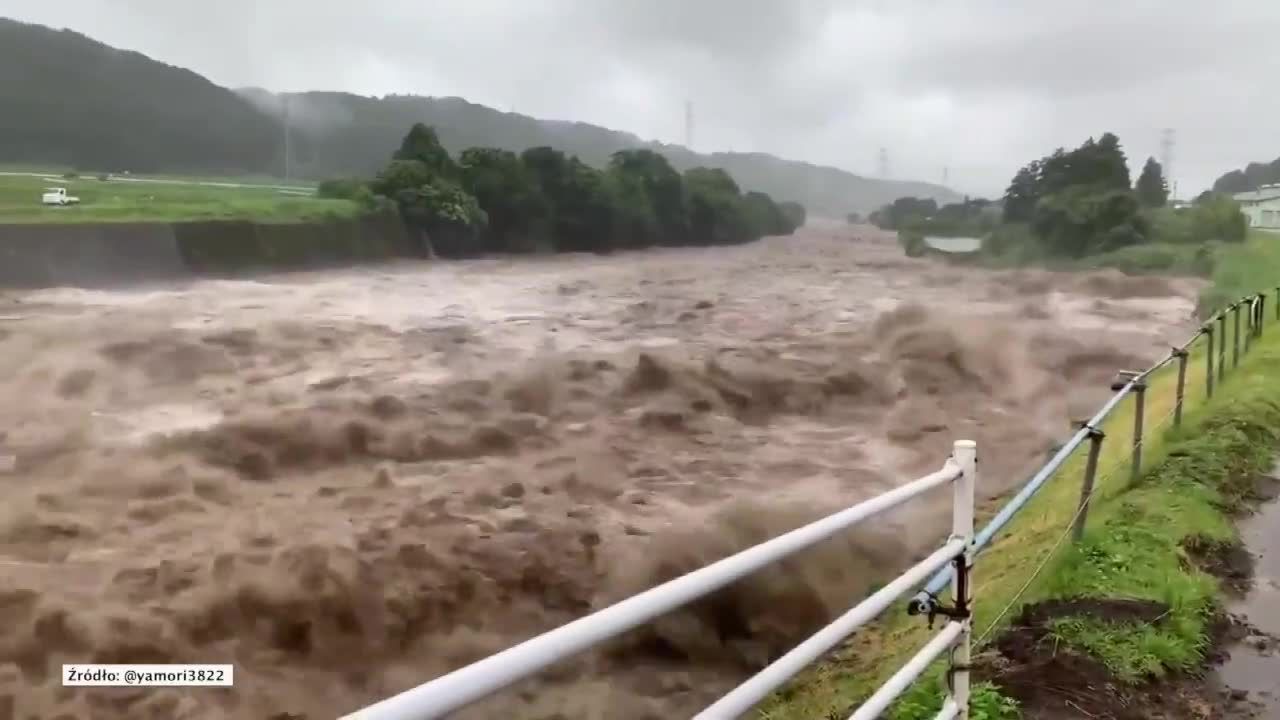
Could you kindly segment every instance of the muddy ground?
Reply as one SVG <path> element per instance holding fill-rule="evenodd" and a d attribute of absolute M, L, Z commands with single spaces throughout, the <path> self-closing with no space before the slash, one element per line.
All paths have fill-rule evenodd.
<path fill-rule="evenodd" d="M 863 228 L 820 226 L 742 247 L 418 264 L 107 292 L 56 290 L 0 297 L 0 453 L 13 459 L 0 465 L 0 701 L 24 720 L 62 718 L 325 718 L 362 706 L 740 548 L 940 467 L 955 438 L 979 441 L 984 496 L 1010 488 L 1105 397 L 1115 370 L 1145 366 L 1190 332 L 1196 282 L 960 269 L 903 257 L 896 244 Z M 469 711 L 464 717 L 616 719 L 687 716 L 795 642 L 936 540 L 949 500 L 938 496 L 830 543 Z M 94 690 L 60 688 L 61 662 L 235 662 L 234 689 Z"/>
<path fill-rule="evenodd" d="M 1055 619 L 1090 618 L 1119 626 L 1168 622 L 1171 614 L 1168 604 L 1145 600 L 1105 598 L 1054 599 L 1029 605 L 975 662 L 977 677 L 995 682 L 1002 692 L 1018 701 L 1025 720 L 1273 720 L 1280 720 L 1280 636 L 1274 610 L 1277 598 L 1275 574 L 1276 532 L 1280 525 L 1280 480 L 1267 476 L 1255 479 L 1256 491 L 1248 497 L 1239 517 L 1243 542 L 1213 542 L 1194 536 L 1182 544 L 1191 562 L 1220 581 L 1227 601 L 1211 620 L 1203 666 L 1192 671 L 1168 673 L 1165 677 L 1125 682 L 1114 676 L 1099 659 L 1062 643 L 1052 630 Z"/>

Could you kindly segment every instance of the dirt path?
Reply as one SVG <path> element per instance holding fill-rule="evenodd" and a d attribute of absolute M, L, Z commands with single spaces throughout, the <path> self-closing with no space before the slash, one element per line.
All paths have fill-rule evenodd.
<path fill-rule="evenodd" d="M 1191 328 L 1195 282 L 954 269 L 904 258 L 894 244 L 863 229 L 819 227 L 742 247 L 665 250 L 622 255 L 419 264 L 108 292 L 59 289 L 0 299 L 0 451 L 17 465 L 0 475 L 0 708 L 12 701 L 20 718 L 324 718 L 361 706 L 940 465 L 955 437 L 974 437 L 984 449 L 983 492 L 992 495 L 1017 483 L 1069 429 L 1068 420 L 1099 404 L 1115 369 L 1146 366 Z M 473 711 L 473 717 L 646 718 L 688 714 L 840 610 L 932 537 L 943 497 L 748 581 Z M 234 690 L 70 691 L 58 686 L 60 662 L 235 662 Z"/>

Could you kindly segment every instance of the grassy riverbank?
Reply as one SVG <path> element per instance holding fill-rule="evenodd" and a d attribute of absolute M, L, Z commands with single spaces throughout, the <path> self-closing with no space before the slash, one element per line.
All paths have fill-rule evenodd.
<path fill-rule="evenodd" d="M 1082 446 L 978 560 L 975 570 L 975 636 L 989 643 L 1016 619 L 1024 605 L 1049 599 L 1082 596 L 1152 600 L 1168 608 L 1161 622 L 1133 625 L 1068 614 L 1050 619 L 1053 639 L 1101 662 L 1121 685 L 1198 665 L 1208 642 L 1209 611 L 1217 605 L 1218 583 L 1188 560 L 1187 541 L 1215 545 L 1235 538 L 1227 512 L 1239 501 L 1239 482 L 1266 467 L 1280 427 L 1280 324 L 1269 323 L 1267 335 L 1243 359 L 1211 402 L 1205 403 L 1205 355 L 1203 339 L 1193 347 L 1188 373 L 1185 425 L 1181 431 L 1170 430 L 1176 375 L 1173 364 L 1153 376 L 1147 395 L 1144 472 L 1138 484 L 1130 484 L 1129 458 L 1133 424 L 1133 401 L 1126 399 L 1106 423 L 1097 487 L 1084 542 L 1073 546 L 1067 533 L 1076 512 L 1085 453 Z M 843 716 L 910 657 L 930 635 L 924 621 L 897 607 L 887 612 L 880 623 L 858 634 L 826 664 L 813 669 L 762 707 L 761 717 L 776 720 Z M 1215 275 L 1214 297 L 1240 297 L 1244 282 L 1263 289 L 1279 276 L 1280 253 L 1259 236 L 1230 253 Z M 923 681 L 896 708 L 900 720 L 932 717 L 942 693 L 935 681 Z M 1014 717 L 998 691 L 989 687 L 982 692 L 989 719 Z"/>
<path fill-rule="evenodd" d="M 1270 289 L 1269 303 L 1275 299 L 1274 290 L 1280 283 L 1280 234 L 1254 230 L 1249 233 L 1245 243 L 1226 247 L 1220 253 L 1211 276 L 1212 284 L 1200 297 L 1201 315 L 1206 316 L 1250 293 Z M 1269 311 L 1274 318 L 1274 307 Z"/>

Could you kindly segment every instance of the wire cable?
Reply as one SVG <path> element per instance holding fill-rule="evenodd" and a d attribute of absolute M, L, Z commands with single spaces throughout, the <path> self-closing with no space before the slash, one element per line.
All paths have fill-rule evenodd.
<path fill-rule="evenodd" d="M 1022 597 L 1051 560 L 1068 535 L 1070 535 L 1078 518 L 1083 513 L 1099 490 L 1110 482 L 1111 478 L 1130 462 L 1122 460 L 1112 465 L 1108 470 L 1095 484 L 1089 493 L 1085 495 L 1077 510 L 1070 519 L 1062 532 L 1034 570 L 1013 597 L 976 639 L 975 644 L 981 645 Z M 1150 432 L 1133 444 L 1133 449 L 1141 448 L 1148 439 L 1163 429 L 1175 413 L 1171 411 L 1150 428 Z"/>

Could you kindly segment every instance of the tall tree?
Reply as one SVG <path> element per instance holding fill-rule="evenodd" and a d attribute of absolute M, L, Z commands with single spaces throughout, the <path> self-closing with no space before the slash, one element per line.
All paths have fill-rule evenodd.
<path fill-rule="evenodd" d="M 792 232 L 806 223 L 807 215 L 807 211 L 805 207 L 798 202 L 790 201 L 779 203 L 779 208 L 787 218 Z"/>
<path fill-rule="evenodd" d="M 685 172 L 684 179 L 689 195 L 691 236 L 694 243 L 720 245 L 742 242 L 752 238 L 751 231 L 740 191 L 736 183 L 724 170 L 716 168 L 695 167 Z"/>
<path fill-rule="evenodd" d="M 430 247 L 443 256 L 461 256 L 472 255 L 485 251 L 478 239 L 487 224 L 487 217 L 473 196 L 454 181 L 457 168 L 449 154 L 440 144 L 433 129 L 419 123 L 410 129 L 392 160 L 369 186 L 373 191 L 394 200 L 405 223 L 424 234 Z"/>
<path fill-rule="evenodd" d="M 583 163 L 579 159 L 549 147 L 534 147 L 522 152 L 521 161 L 537 180 L 551 207 L 551 236 L 558 250 L 573 252 L 601 252 L 613 249 L 615 234 L 615 195 L 606 181 L 603 173 Z"/>
<path fill-rule="evenodd" d="M 634 184 L 647 200 L 656 225 L 657 234 L 656 241 L 663 244 L 683 245 L 688 231 L 688 214 L 683 181 L 665 157 L 651 150 L 640 149 L 619 151 L 611 156 L 609 171 L 618 177 L 621 185 L 626 188 Z"/>
<path fill-rule="evenodd" d="M 768 194 L 751 191 L 746 193 L 743 197 L 743 205 L 752 236 L 784 235 L 791 233 L 791 226 L 784 213 Z"/>
<path fill-rule="evenodd" d="M 488 219 L 475 198 L 449 179 L 434 176 L 429 182 L 418 187 L 403 189 L 396 193 L 394 198 L 406 223 L 425 232 L 435 252 L 445 257 L 463 257 L 476 255 L 485 251 L 478 240 Z"/>
<path fill-rule="evenodd" d="M 535 250 L 546 231 L 551 207 L 533 175 L 513 152 L 491 148 L 469 148 L 460 153 L 459 164 L 463 187 L 475 197 L 489 219 L 484 246 L 488 252 L 521 252 Z"/>
<path fill-rule="evenodd" d="M 421 162 L 428 170 L 437 175 L 445 177 L 452 177 L 456 175 L 457 168 L 448 152 L 440 142 L 436 132 L 433 128 L 421 123 L 415 123 L 403 139 L 399 148 L 392 157 L 396 160 L 413 160 Z"/>
<path fill-rule="evenodd" d="M 641 178 L 626 172 L 615 166 L 611 166 L 605 173 L 606 184 L 614 207 L 615 215 L 614 231 L 616 243 L 621 247 L 634 249 L 651 246 L 660 240 L 661 234 L 652 203 Z"/>
<path fill-rule="evenodd" d="M 1130 180 L 1127 160 L 1116 135 L 1108 132 L 1096 140 L 1090 138 L 1070 152 L 1060 147 L 1050 155 L 1032 162 L 1020 169 L 1011 182 L 1004 196 L 1004 220 L 1011 222 L 1028 222 L 1034 218 L 1037 204 L 1046 197 L 1080 186 L 1092 187 L 1096 192 L 1129 190 Z"/>
<path fill-rule="evenodd" d="M 1162 166 L 1153 157 L 1149 157 L 1145 164 L 1135 185 L 1135 192 L 1141 204 L 1146 207 L 1162 207 L 1168 202 L 1169 192 L 1167 182 L 1163 175 Z"/>
<path fill-rule="evenodd" d="M 1093 185 L 1076 185 L 1062 192 L 1048 196 L 1037 204 L 1031 227 L 1047 250 L 1054 255 L 1077 258 L 1144 242 L 1148 229 L 1143 218 L 1138 212 L 1138 203 L 1132 192 L 1124 190 L 1097 191 Z"/>

